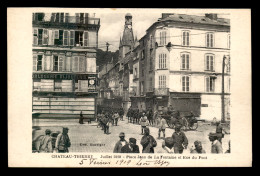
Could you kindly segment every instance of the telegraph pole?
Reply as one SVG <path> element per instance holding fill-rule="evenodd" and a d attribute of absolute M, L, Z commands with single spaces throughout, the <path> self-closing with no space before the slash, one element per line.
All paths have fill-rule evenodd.
<path fill-rule="evenodd" d="M 224 93 L 224 77 L 225 63 L 226 56 L 224 54 L 222 64 L 222 86 L 221 101 L 221 109 L 222 113 L 221 120 L 222 123 L 225 123 L 225 108 L 224 95 L 225 91 Z"/>

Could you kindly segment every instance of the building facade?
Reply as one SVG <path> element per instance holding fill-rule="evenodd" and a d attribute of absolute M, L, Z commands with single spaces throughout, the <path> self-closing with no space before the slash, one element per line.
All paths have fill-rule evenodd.
<path fill-rule="evenodd" d="M 172 14 L 163 14 L 160 19 L 147 29 L 146 35 L 139 40 L 140 44 L 144 46 L 141 50 L 140 75 L 140 92 L 144 91 L 146 108 L 149 107 L 159 110 L 163 107 L 167 107 L 171 104 L 175 109 L 184 113 L 192 111 L 198 116 L 207 120 L 212 120 L 215 116 L 219 121 L 221 116 L 222 80 L 222 64 L 224 56 L 229 60 L 230 50 L 230 24 L 228 19 L 218 18 L 216 14 L 207 14 L 203 16 Z M 227 120 L 229 119 L 230 89 L 230 69 L 229 65 L 225 65 L 224 78 L 225 116 Z"/>
<path fill-rule="evenodd" d="M 32 47 L 33 55 L 33 88 L 32 109 L 33 113 L 38 113 L 42 117 L 58 117 L 67 118 L 79 117 L 81 110 L 85 118 L 94 118 L 96 113 L 96 98 L 97 94 L 96 85 L 97 81 L 96 62 L 96 50 L 98 46 L 98 33 L 100 26 L 100 19 L 94 17 L 94 14 L 84 13 L 77 13 L 73 14 L 67 13 L 33 13 L 33 43 Z"/>

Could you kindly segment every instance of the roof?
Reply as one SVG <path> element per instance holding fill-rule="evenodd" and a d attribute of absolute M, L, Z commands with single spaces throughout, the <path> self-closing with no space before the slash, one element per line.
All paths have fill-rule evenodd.
<path fill-rule="evenodd" d="M 185 22 L 189 23 L 193 23 L 206 24 L 219 25 L 230 26 L 230 21 L 231 20 L 222 18 L 218 18 L 215 20 L 211 19 L 205 16 L 188 15 L 184 14 L 173 14 L 169 16 L 160 20 L 160 22 L 167 21 Z"/>

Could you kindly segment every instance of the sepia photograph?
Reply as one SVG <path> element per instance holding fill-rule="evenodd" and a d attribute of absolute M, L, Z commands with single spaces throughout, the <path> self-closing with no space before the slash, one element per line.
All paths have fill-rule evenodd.
<path fill-rule="evenodd" d="M 26 65 L 27 71 L 32 77 L 26 77 L 31 96 L 25 98 L 27 103 L 26 120 L 32 126 L 26 125 L 27 137 L 26 146 L 30 146 L 30 151 L 26 150 L 31 157 L 45 157 L 49 159 L 68 158 L 78 159 L 78 167 L 86 162 L 94 167 L 129 166 L 161 167 L 174 166 L 167 159 L 171 160 L 199 159 L 207 163 L 210 156 L 227 158 L 232 156 L 231 148 L 239 143 L 236 139 L 232 140 L 235 132 L 231 131 L 231 127 L 238 117 L 231 112 L 238 102 L 232 100 L 232 96 L 237 94 L 237 89 L 234 93 L 232 87 L 237 87 L 236 80 L 233 75 L 238 69 L 233 61 L 237 57 L 231 57 L 233 46 L 233 27 L 231 22 L 233 10 L 204 10 L 198 11 L 174 9 L 107 9 L 92 9 L 32 8 L 26 21 L 27 39 L 30 44 L 27 48 Z M 135 165 L 130 159 L 139 159 Z M 122 159 L 112 164 L 114 159 Z M 249 124 L 252 117 L 247 117 Z M 152 159 L 146 162 L 142 159 Z M 146 10 L 153 12 L 149 14 Z"/>

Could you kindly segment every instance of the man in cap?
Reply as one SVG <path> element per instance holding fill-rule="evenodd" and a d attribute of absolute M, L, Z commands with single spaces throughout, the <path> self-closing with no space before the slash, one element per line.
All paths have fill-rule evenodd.
<path fill-rule="evenodd" d="M 42 139 L 39 146 L 39 153 L 51 153 L 53 152 L 52 143 L 52 139 L 50 135 L 51 134 L 51 130 L 47 129 L 45 131 L 45 135 Z"/>
<path fill-rule="evenodd" d="M 144 112 L 140 120 L 141 122 L 140 121 L 141 129 L 141 134 L 143 135 L 144 134 L 144 130 L 148 124 L 147 117 Z"/>
<path fill-rule="evenodd" d="M 220 122 L 221 121 L 217 121 L 216 124 L 216 134 L 218 139 L 221 144 L 222 142 L 222 138 L 224 138 L 224 133 L 227 134 L 229 134 L 227 132 L 223 127 Z"/>
<path fill-rule="evenodd" d="M 142 138 L 140 143 L 143 147 L 142 153 L 154 153 L 154 147 L 158 146 L 157 145 L 157 143 L 153 136 L 150 135 L 150 131 L 148 127 L 144 128 L 144 136 Z"/>
<path fill-rule="evenodd" d="M 166 153 L 174 153 L 174 149 L 173 145 L 174 147 L 174 142 L 172 137 L 169 137 L 165 138 L 162 144 L 162 148 L 168 152 Z"/>
<path fill-rule="evenodd" d="M 196 140 L 194 143 L 195 149 L 192 149 L 190 153 L 206 153 L 204 149 L 203 150 L 201 142 Z"/>
<path fill-rule="evenodd" d="M 160 135 L 162 131 L 163 134 L 163 138 L 165 138 L 165 134 L 166 124 L 167 123 L 165 119 L 161 116 L 159 116 L 159 123 L 158 127 L 159 127 L 158 135 L 158 139 L 160 139 Z"/>
<path fill-rule="evenodd" d="M 140 153 L 139 148 L 138 144 L 137 146 L 136 143 L 136 139 L 134 138 L 130 138 L 129 140 L 129 144 L 127 144 L 121 148 L 121 153 Z"/>
<path fill-rule="evenodd" d="M 210 133 L 209 135 L 209 139 L 212 143 L 211 148 L 211 153 L 217 153 L 215 154 L 223 153 L 222 144 L 219 142 L 218 137 L 216 133 Z"/>
<path fill-rule="evenodd" d="M 116 143 L 114 148 L 113 153 L 121 153 L 121 151 L 122 147 L 126 145 L 127 144 L 129 143 L 125 140 L 125 133 L 123 132 L 122 131 L 119 135 L 120 140 Z"/>
<path fill-rule="evenodd" d="M 178 153 L 182 154 L 183 152 L 184 147 L 186 149 L 188 145 L 188 140 L 185 134 L 185 133 L 180 130 L 182 126 L 180 125 L 182 124 L 177 123 L 175 127 L 175 131 L 172 136 L 174 143 L 174 153 Z"/>
<path fill-rule="evenodd" d="M 69 152 L 68 148 L 72 145 L 71 144 L 68 134 L 68 130 L 70 130 L 66 127 L 63 127 L 63 132 L 58 135 L 56 140 L 55 149 L 60 153 L 67 153 Z"/>

